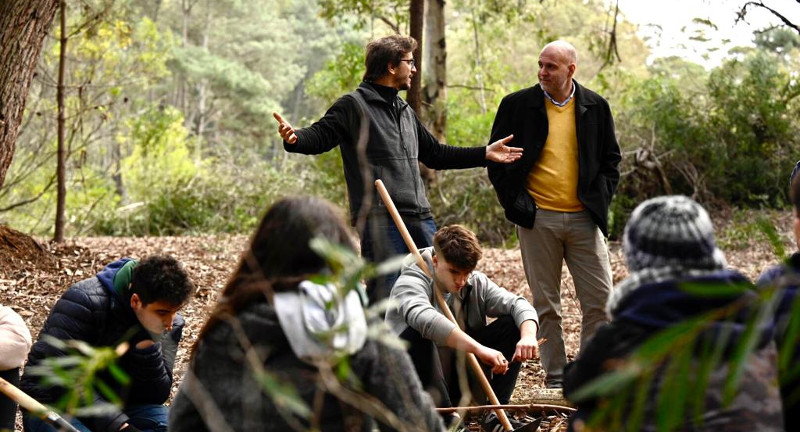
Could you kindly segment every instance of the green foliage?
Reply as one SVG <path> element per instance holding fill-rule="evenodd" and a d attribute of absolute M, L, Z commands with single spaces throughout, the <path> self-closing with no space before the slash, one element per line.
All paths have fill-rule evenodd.
<path fill-rule="evenodd" d="M 126 344 L 119 347 L 93 347 L 82 341 L 64 341 L 45 335 L 42 340 L 67 354 L 63 356 L 45 358 L 39 365 L 27 369 L 26 373 L 41 377 L 43 385 L 63 387 L 67 391 L 56 404 L 61 411 L 75 416 L 96 415 L 118 409 L 122 406 L 122 401 L 112 388 L 129 385 L 130 379 L 127 375 L 116 363 L 117 359 L 128 349 Z M 100 395 L 108 404 L 97 404 L 96 400 Z M 103 375 L 113 379 L 114 383 L 104 381 Z"/>
<path fill-rule="evenodd" d="M 774 287 L 761 289 L 752 300 L 744 302 L 741 296 L 753 290 L 751 285 L 728 286 L 700 284 L 685 284 L 682 288 L 696 297 L 727 297 L 734 301 L 725 306 L 690 318 L 661 330 L 640 343 L 631 354 L 608 363 L 609 369 L 572 394 L 569 399 L 579 403 L 591 401 L 592 414 L 586 425 L 590 430 L 642 430 L 646 424 L 654 424 L 657 431 L 667 431 L 702 428 L 707 414 L 706 404 L 708 392 L 720 392 L 722 407 L 729 406 L 740 392 L 747 390 L 740 387 L 744 370 L 751 359 L 764 328 L 771 328 L 775 303 L 784 293 Z M 745 313 L 744 332 L 736 335 L 732 332 L 714 332 L 710 339 L 707 333 L 713 323 L 732 319 Z M 786 347 L 793 347 L 795 343 L 787 343 Z"/>
<path fill-rule="evenodd" d="M 307 94 L 319 98 L 325 103 L 330 104 L 345 93 L 355 90 L 359 84 L 364 71 L 365 55 L 363 44 L 354 42 L 348 42 L 343 45 L 341 52 L 333 59 L 327 62 L 324 68 L 311 77 L 306 87 Z"/>
<path fill-rule="evenodd" d="M 733 213 L 730 223 L 722 229 L 718 231 L 717 242 L 723 250 L 742 250 L 752 246 L 756 242 L 765 240 L 773 247 L 773 252 L 778 259 L 783 259 L 787 256 L 786 249 L 784 242 L 777 230 L 772 218 L 765 216 L 760 216 L 754 219 L 749 211 L 743 210 L 739 210 Z"/>

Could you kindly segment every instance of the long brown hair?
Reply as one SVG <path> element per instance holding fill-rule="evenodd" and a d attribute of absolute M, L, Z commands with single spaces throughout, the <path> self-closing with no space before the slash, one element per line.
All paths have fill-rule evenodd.
<path fill-rule="evenodd" d="M 356 252 L 355 242 L 341 210 L 326 200 L 314 197 L 292 197 L 279 200 L 268 210 L 251 239 L 247 250 L 243 253 L 236 270 L 228 281 L 214 310 L 200 332 L 192 350 L 192 358 L 199 343 L 210 330 L 220 322 L 235 315 L 244 307 L 255 302 L 265 301 L 267 292 L 295 289 L 298 283 L 309 275 L 321 272 L 326 266 L 325 259 L 310 248 L 310 241 L 318 236 Z"/>

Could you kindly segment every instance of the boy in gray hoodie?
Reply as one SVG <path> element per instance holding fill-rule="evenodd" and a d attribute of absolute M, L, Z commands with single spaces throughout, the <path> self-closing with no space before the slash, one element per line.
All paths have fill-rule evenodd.
<path fill-rule="evenodd" d="M 439 230 L 434 237 L 434 246 L 419 250 L 429 269 L 422 270 L 416 263 L 412 254 L 407 257 L 400 276 L 390 292 L 394 304 L 387 312 L 386 321 L 393 331 L 410 344 L 408 350 L 423 385 L 440 408 L 452 406 L 451 401 L 458 401 L 461 395 L 453 350 L 473 353 L 484 365 L 491 385 L 501 404 L 506 404 L 512 395 L 522 361 L 538 356 L 537 332 L 538 328 L 538 316 L 531 304 L 523 297 L 512 294 L 491 281 L 485 274 L 475 270 L 482 252 L 475 234 L 460 225 L 450 225 Z M 461 327 L 448 320 L 441 312 L 435 300 L 433 289 L 438 289 Z M 498 318 L 487 325 L 488 317 Z M 433 274 L 432 279 L 425 271 Z"/>

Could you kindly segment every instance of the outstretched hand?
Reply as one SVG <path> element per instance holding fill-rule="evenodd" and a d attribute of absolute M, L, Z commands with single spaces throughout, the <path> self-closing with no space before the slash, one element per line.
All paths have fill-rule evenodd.
<path fill-rule="evenodd" d="M 295 133 L 295 129 L 287 122 L 282 118 L 282 116 L 275 112 L 273 112 L 273 116 L 279 123 L 278 127 L 278 131 L 284 141 L 290 144 L 295 144 L 297 140 L 297 137 Z"/>
<path fill-rule="evenodd" d="M 523 148 L 505 146 L 509 142 L 513 139 L 513 135 L 508 135 L 510 136 L 501 139 L 491 144 L 486 147 L 486 159 L 494 162 L 503 163 L 510 163 L 519 160 L 522 156 Z"/>

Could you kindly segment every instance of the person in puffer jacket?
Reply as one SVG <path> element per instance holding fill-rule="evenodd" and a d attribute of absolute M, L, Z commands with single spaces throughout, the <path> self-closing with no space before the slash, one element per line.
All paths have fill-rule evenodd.
<path fill-rule="evenodd" d="M 169 396 L 173 380 L 172 371 L 185 320 L 177 311 L 186 304 L 195 287 L 181 264 L 170 256 L 151 256 L 139 262 L 130 258 L 124 258 L 110 264 L 95 276 L 79 282 L 69 288 L 53 306 L 36 342 L 31 349 L 21 383 L 21 389 L 40 402 L 54 406 L 67 392 L 66 388 L 53 384 L 37 372 L 46 360 L 67 355 L 64 351 L 50 344 L 44 336 L 49 336 L 64 341 L 81 341 L 95 347 L 114 346 L 126 341 L 130 347 L 118 360 L 118 364 L 130 379 L 129 385 L 122 385 L 108 373 L 102 373 L 95 378 L 103 381 L 124 402 L 121 410 L 115 408 L 99 393 L 95 395 L 94 406 L 108 405 L 109 409 L 90 417 L 77 417 L 69 420 L 80 431 L 107 432 L 166 431 L 167 407 L 163 405 Z M 22 414 L 25 432 L 55 431 L 53 427 L 27 412 Z"/>
<path fill-rule="evenodd" d="M 782 263 L 766 269 L 758 278 L 757 285 L 765 289 L 772 289 L 777 299 L 775 312 L 773 316 L 776 324 L 775 339 L 779 354 L 779 376 L 786 431 L 800 430 L 800 340 L 796 330 L 800 317 L 796 312 L 800 304 L 800 234 L 800 161 L 798 161 L 790 177 L 790 198 L 793 205 L 793 229 L 797 250 Z"/>
<path fill-rule="evenodd" d="M 169 431 L 175 432 L 230 431 L 240 432 L 305 430 L 355 432 L 373 432 L 376 426 L 382 431 L 443 431 L 443 424 L 415 373 L 410 359 L 404 351 L 368 336 L 366 321 L 359 289 L 345 291 L 323 278 L 337 267 L 310 246 L 313 239 L 325 239 L 335 253 L 346 250 L 355 255 L 355 243 L 340 211 L 330 203 L 319 198 L 295 197 L 277 201 L 263 218 L 212 313 L 197 338 L 190 363 L 169 412 Z"/>
<path fill-rule="evenodd" d="M 579 407 L 571 420 L 571 430 L 621 430 L 651 431 L 662 430 L 723 431 L 783 431 L 783 417 L 777 378 L 777 352 L 773 337 L 774 327 L 767 311 L 769 303 L 761 301 L 752 283 L 739 272 L 728 269 L 723 253 L 716 247 L 712 223 L 706 211 L 693 200 L 682 196 L 664 196 L 643 202 L 632 213 L 624 231 L 623 248 L 630 275 L 612 290 L 606 307 L 610 322 L 599 329 L 586 348 L 565 370 L 564 396 Z M 610 380 L 608 373 L 619 372 L 616 380 Z"/>

